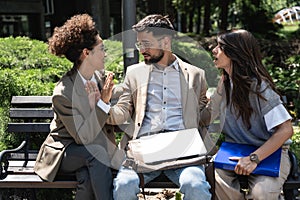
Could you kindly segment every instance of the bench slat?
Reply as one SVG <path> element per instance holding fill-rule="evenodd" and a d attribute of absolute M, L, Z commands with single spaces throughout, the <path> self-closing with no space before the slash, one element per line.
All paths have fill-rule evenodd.
<path fill-rule="evenodd" d="M 11 108 L 10 111 L 10 118 L 13 119 L 22 119 L 26 118 L 30 119 L 34 118 L 39 119 L 52 119 L 54 114 L 53 115 L 53 110 L 50 108 Z"/>
<path fill-rule="evenodd" d="M 39 104 L 40 105 L 47 105 L 52 104 L 52 96 L 13 96 L 11 102 L 12 105 L 24 105 L 26 104 L 33 105 L 31 104 L 35 105 Z"/>
<path fill-rule="evenodd" d="M 11 153 L 10 156 L 10 160 L 16 161 L 21 160 L 25 160 L 25 156 L 24 154 L 26 153 L 22 152 L 17 152 L 19 153 Z M 37 151 L 29 150 L 28 153 L 28 159 L 31 160 L 36 160 L 37 155 L 38 153 Z M 10 164 L 11 166 L 11 163 Z"/>
<path fill-rule="evenodd" d="M 26 175 L 28 174 L 13 175 L 15 174 L 9 174 L 4 180 L 0 180 L 0 188 L 76 188 L 76 187 L 78 183 L 77 181 L 61 181 L 47 182 L 42 180 L 38 175 L 32 174 Z"/>
<path fill-rule="evenodd" d="M 35 106 L 37 105 L 42 106 L 48 106 L 52 104 L 52 96 L 13 96 L 11 101 L 11 105 L 13 106 L 17 106 L 28 107 L 32 105 Z"/>
<path fill-rule="evenodd" d="M 50 131 L 50 123 L 8 123 L 8 127 L 7 130 L 8 132 L 21 133 L 49 133 Z"/>

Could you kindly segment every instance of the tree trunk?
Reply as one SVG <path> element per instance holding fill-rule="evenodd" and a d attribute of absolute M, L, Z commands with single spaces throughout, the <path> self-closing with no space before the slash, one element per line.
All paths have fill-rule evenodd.
<path fill-rule="evenodd" d="M 99 30 L 102 38 L 106 39 L 107 38 L 110 36 L 110 19 L 109 4 L 109 0 L 91 0 L 91 10 L 93 17 L 95 21 L 96 26 Z"/>
<path fill-rule="evenodd" d="M 193 0 L 191 3 L 189 10 L 190 10 L 189 15 L 189 32 L 193 32 L 194 23 L 193 18 L 194 20 L 195 10 L 195 0 Z"/>
<path fill-rule="evenodd" d="M 228 19 L 227 21 L 228 15 L 228 7 L 230 0 L 221 0 L 219 1 L 221 9 L 220 18 L 221 21 L 219 27 L 220 30 L 223 31 L 227 30 L 228 24 Z"/>
<path fill-rule="evenodd" d="M 181 28 L 183 33 L 187 33 L 187 17 L 185 13 L 184 13 L 182 14 L 181 15 Z"/>
<path fill-rule="evenodd" d="M 203 33 L 205 36 L 209 36 L 211 27 L 211 22 L 210 18 L 211 12 L 211 0 L 205 0 L 204 3 L 205 8 L 204 9 L 204 22 Z"/>
<path fill-rule="evenodd" d="M 196 33 L 199 34 L 200 34 L 201 22 L 201 4 L 199 3 L 197 7 L 197 14 L 196 29 Z"/>

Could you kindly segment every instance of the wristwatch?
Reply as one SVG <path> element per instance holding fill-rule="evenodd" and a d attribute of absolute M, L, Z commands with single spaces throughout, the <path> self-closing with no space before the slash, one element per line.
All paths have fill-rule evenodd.
<path fill-rule="evenodd" d="M 255 164 L 259 164 L 260 162 L 260 161 L 257 154 L 252 153 L 251 155 L 250 153 L 250 159 L 251 161 L 257 163 Z"/>

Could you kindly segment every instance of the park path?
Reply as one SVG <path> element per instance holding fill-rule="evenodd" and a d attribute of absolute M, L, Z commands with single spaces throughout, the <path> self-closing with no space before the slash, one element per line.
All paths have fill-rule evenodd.
<path fill-rule="evenodd" d="M 146 199 L 144 199 L 143 195 L 141 194 L 142 193 L 138 194 L 139 200 L 170 200 L 175 200 L 175 195 L 178 190 L 179 189 L 164 189 L 158 188 L 160 189 L 154 189 L 156 188 L 150 189 L 146 188 L 145 191 Z"/>

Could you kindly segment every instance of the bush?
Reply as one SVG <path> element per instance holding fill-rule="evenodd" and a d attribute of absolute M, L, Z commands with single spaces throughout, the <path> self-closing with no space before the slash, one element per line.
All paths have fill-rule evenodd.
<path fill-rule="evenodd" d="M 296 126 L 294 126 L 294 136 L 293 134 L 292 139 L 293 143 L 292 143 L 290 148 L 292 152 L 294 152 L 297 158 L 298 162 L 298 166 L 300 166 L 300 125 Z"/>
<path fill-rule="evenodd" d="M 300 84 L 300 56 L 298 55 L 293 55 L 286 59 L 284 65 L 285 63 L 285 67 L 281 67 L 275 66 L 272 63 L 272 57 L 268 57 L 264 59 L 264 61 L 267 67 L 269 72 L 272 77 L 274 82 L 281 93 L 281 94 L 287 98 L 287 106 L 289 110 L 295 121 L 300 118 L 300 94 L 299 90 Z"/>
<path fill-rule="evenodd" d="M 173 41 L 173 52 L 184 61 L 185 61 L 202 69 L 205 71 L 206 78 L 208 86 L 209 87 L 216 87 L 217 85 L 218 79 L 218 71 L 213 62 L 210 53 L 202 47 L 200 43 L 196 41 L 191 38 L 183 36 L 180 36 Z"/>
<path fill-rule="evenodd" d="M 8 110 L 10 106 L 11 97 L 15 95 L 51 95 L 55 84 L 67 69 L 71 67 L 70 62 L 65 59 L 59 58 L 49 53 L 48 52 L 46 43 L 37 40 L 33 40 L 26 37 L 9 37 L 7 38 L 0 38 L 0 88 L 2 88 L 0 92 L 0 106 L 2 111 L 1 114 L 0 119 L 2 127 L 0 127 L 0 147 L 5 148 L 19 145 L 14 142 L 18 141 L 11 137 L 11 135 L 6 135 L 4 131 L 7 125 L 8 119 Z"/>
<path fill-rule="evenodd" d="M 65 59 L 57 57 L 48 53 L 47 44 L 38 40 L 34 40 L 24 37 L 10 37 L 6 38 L 0 38 L 0 99 L 0 150 L 17 147 L 20 143 L 22 139 L 17 135 L 5 133 L 8 121 L 9 121 L 9 110 L 11 97 L 15 95 L 51 95 L 55 84 L 64 73 L 72 66 L 70 62 Z M 43 190 L 37 192 L 37 196 L 42 196 L 41 199 L 52 199 L 53 191 Z M 4 194 L 13 198 L 24 195 L 20 189 L 20 191 L 12 190 L 13 191 L 8 190 L 4 192 Z M 66 192 L 57 194 L 56 195 L 57 199 L 67 199 L 65 196 L 72 197 L 72 191 L 63 190 Z"/>

